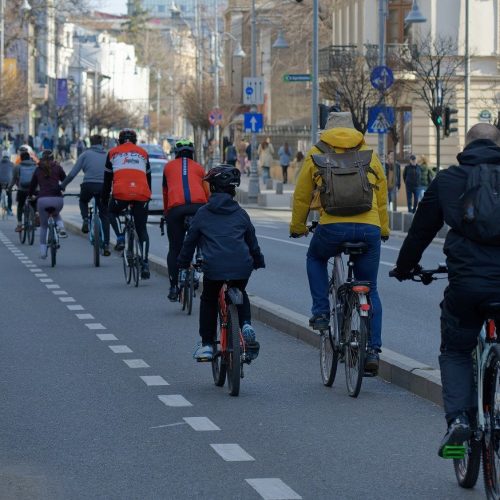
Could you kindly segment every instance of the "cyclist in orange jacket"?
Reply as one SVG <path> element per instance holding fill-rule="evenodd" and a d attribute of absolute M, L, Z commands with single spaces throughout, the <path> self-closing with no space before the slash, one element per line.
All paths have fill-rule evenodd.
<path fill-rule="evenodd" d="M 178 285 L 178 273 L 177 258 L 182 247 L 186 231 L 185 218 L 194 215 L 200 207 L 208 201 L 209 189 L 208 183 L 204 181 L 205 171 L 203 167 L 194 160 L 195 147 L 191 140 L 178 140 L 175 145 L 175 159 L 165 165 L 163 173 L 163 192 L 164 214 L 167 224 L 167 232 L 169 243 L 167 262 L 169 272 L 170 288 L 168 299 L 173 302 L 177 301 L 179 292 Z"/>
<path fill-rule="evenodd" d="M 150 275 L 148 259 L 149 245 L 149 238 L 147 230 L 148 204 L 151 197 L 151 172 L 148 153 L 142 148 L 136 145 L 137 135 L 133 129 L 123 129 L 119 135 L 119 145 L 109 151 L 106 160 L 102 198 L 102 204 L 107 206 L 111 190 L 112 195 L 109 205 L 109 214 L 110 222 L 117 236 L 116 250 L 124 250 L 124 236 L 120 233 L 116 217 L 130 205 L 133 206 L 131 210 L 142 251 L 142 258 L 141 279 L 149 279 Z"/>

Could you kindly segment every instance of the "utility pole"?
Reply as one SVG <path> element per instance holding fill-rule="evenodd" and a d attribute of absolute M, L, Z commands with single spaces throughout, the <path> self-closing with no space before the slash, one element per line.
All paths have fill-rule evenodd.
<path fill-rule="evenodd" d="M 0 97 L 3 97 L 4 75 L 4 69 L 5 47 L 5 0 L 0 0 L 0 32 L 1 30 L 0 39 Z"/>
<path fill-rule="evenodd" d="M 161 81 L 161 77 L 162 79 L 161 71 L 159 68 L 157 71 L 157 103 L 157 111 L 156 109 L 157 115 L 157 136 L 158 144 L 160 144 L 160 103 Z"/>
<path fill-rule="evenodd" d="M 379 44 L 378 65 L 381 67 L 385 66 L 386 62 L 385 51 L 385 28 L 387 0 L 379 0 Z M 385 134 L 380 132 L 378 134 L 378 153 L 380 161 L 384 164 L 385 160 Z M 380 106 L 385 107 L 385 85 L 383 85 L 380 95 Z"/>
<path fill-rule="evenodd" d="M 470 78 L 470 49 L 469 45 L 470 41 L 469 24 L 469 0 L 465 0 L 465 52 L 464 85 L 464 126 L 465 130 L 464 137 L 467 133 L 469 128 L 469 100 Z"/>
<path fill-rule="evenodd" d="M 312 145 L 316 144 L 318 139 L 318 115 L 319 81 L 318 61 L 319 41 L 319 0 L 313 0 L 313 38 L 312 61 L 312 81 L 311 110 L 311 139 Z"/>
<path fill-rule="evenodd" d="M 219 77 L 219 27 L 218 4 L 218 0 L 215 0 L 215 27 L 214 40 L 215 74 L 214 88 L 215 98 L 215 108 L 219 110 L 219 88 L 220 84 Z M 216 146 L 214 153 L 213 160 L 216 166 L 221 161 L 220 126 L 217 120 L 214 130 L 215 134 L 214 141 Z"/>

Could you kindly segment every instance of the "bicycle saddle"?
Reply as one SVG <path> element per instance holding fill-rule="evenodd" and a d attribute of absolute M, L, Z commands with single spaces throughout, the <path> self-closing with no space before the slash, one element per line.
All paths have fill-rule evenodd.
<path fill-rule="evenodd" d="M 340 245 L 340 250 L 344 253 L 350 255 L 357 255 L 365 253 L 368 247 L 367 243 L 361 242 L 345 242 Z"/>
<path fill-rule="evenodd" d="M 491 302 L 483 304 L 480 307 L 480 311 L 482 315 L 485 319 L 500 319 L 500 302 Z"/>

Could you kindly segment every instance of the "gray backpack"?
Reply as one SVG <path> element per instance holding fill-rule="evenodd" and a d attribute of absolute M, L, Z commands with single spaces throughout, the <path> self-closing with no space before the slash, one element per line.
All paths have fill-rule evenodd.
<path fill-rule="evenodd" d="M 20 164 L 19 167 L 19 187 L 24 190 L 29 189 L 33 175 L 37 167 L 34 163 L 30 165 L 26 165 Z"/>
<path fill-rule="evenodd" d="M 318 170 L 317 174 L 321 179 L 321 186 L 319 187 L 321 206 L 329 215 L 340 216 L 351 216 L 371 211 L 373 203 L 373 189 L 379 189 L 368 180 L 368 173 L 372 173 L 378 180 L 376 172 L 370 166 L 373 150 L 365 150 L 361 151 L 357 147 L 339 154 L 327 143 L 321 141 L 315 146 L 325 154 L 313 154 L 312 159 Z"/>

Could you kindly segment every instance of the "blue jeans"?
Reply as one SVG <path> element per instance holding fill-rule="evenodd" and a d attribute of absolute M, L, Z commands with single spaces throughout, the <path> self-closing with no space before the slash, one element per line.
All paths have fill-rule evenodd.
<path fill-rule="evenodd" d="M 313 316 L 324 314 L 330 315 L 330 310 L 328 291 L 328 260 L 339 253 L 339 244 L 346 242 L 365 242 L 368 246 L 368 250 L 365 254 L 353 256 L 355 278 L 358 280 L 371 282 L 370 298 L 372 307 L 371 324 L 371 334 L 370 347 L 380 350 L 381 344 L 382 314 L 382 307 L 377 288 L 377 277 L 380 259 L 381 243 L 381 231 L 379 227 L 374 225 L 357 223 L 337 223 L 320 225 L 316 228 L 307 253 L 307 271 L 313 304 L 312 309 Z"/>

